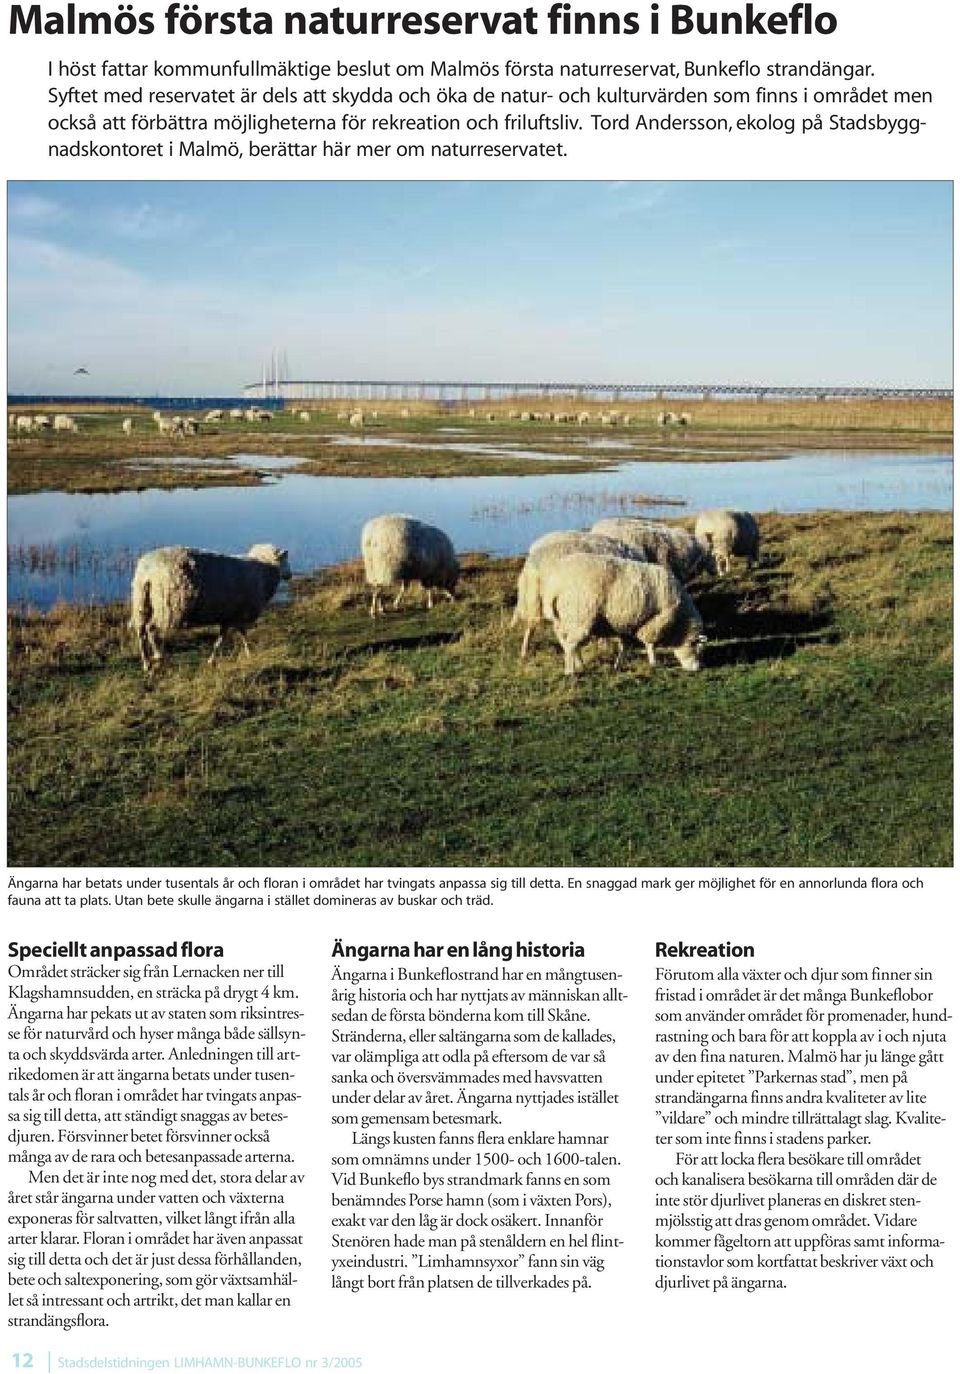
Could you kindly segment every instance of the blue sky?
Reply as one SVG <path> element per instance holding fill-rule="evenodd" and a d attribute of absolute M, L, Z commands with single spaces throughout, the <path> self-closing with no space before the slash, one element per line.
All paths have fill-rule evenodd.
<path fill-rule="evenodd" d="M 678 381 L 951 385 L 951 191 L 939 182 L 57 182 L 9 183 L 9 386 L 12 391 L 202 394 L 231 393 L 256 378 L 274 346 L 286 348 L 293 377 L 476 380 Z"/>

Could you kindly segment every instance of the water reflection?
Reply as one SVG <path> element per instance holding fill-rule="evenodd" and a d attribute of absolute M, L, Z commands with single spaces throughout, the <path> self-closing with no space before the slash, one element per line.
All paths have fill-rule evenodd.
<path fill-rule="evenodd" d="M 552 528 L 586 526 L 604 515 L 622 513 L 674 516 L 717 505 L 787 513 L 822 508 L 853 510 L 944 510 L 952 506 L 952 464 L 949 454 L 846 453 L 799 452 L 780 461 L 627 463 L 613 471 L 509 477 L 383 478 L 312 477 L 282 470 L 297 460 L 242 456 L 239 461 L 276 472 L 275 482 L 255 487 L 155 490 L 93 495 L 52 492 L 10 498 L 8 505 L 8 574 L 10 602 L 47 608 L 57 600 L 110 600 L 127 595 L 131 568 L 142 550 L 167 543 L 238 550 L 265 539 L 290 547 L 293 567 L 298 573 L 358 556 L 361 526 L 371 515 L 392 511 L 407 512 L 443 526 L 459 548 L 501 555 L 521 553 L 535 537 Z M 635 505 L 643 497 L 653 498 L 650 504 Z"/>

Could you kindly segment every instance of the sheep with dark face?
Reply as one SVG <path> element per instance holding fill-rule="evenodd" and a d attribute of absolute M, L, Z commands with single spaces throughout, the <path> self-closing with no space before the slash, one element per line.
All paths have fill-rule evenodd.
<path fill-rule="evenodd" d="M 383 515 L 369 520 L 362 530 L 361 545 L 366 579 L 372 590 L 370 614 L 373 618 L 383 613 L 383 593 L 386 588 L 399 583 L 399 590 L 392 604 L 396 610 L 401 604 L 408 581 L 419 581 L 425 590 L 427 609 L 433 608 L 433 589 L 439 590 L 452 602 L 460 568 L 452 542 L 442 530 L 407 515 Z"/>
<path fill-rule="evenodd" d="M 148 674 L 162 662 L 165 639 L 183 627 L 214 625 L 220 629 L 208 661 L 213 662 L 228 630 L 236 631 L 249 655 L 245 631 L 255 622 L 275 592 L 280 581 L 291 579 L 288 552 L 271 544 L 255 544 L 243 557 L 178 546 L 160 548 L 143 555 L 137 563 L 131 587 L 131 626 L 137 638 L 142 665 Z"/>

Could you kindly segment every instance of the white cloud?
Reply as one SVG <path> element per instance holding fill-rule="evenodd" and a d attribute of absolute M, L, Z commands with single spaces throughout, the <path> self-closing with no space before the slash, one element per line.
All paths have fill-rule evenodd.
<path fill-rule="evenodd" d="M 194 222 L 191 217 L 179 211 L 169 211 L 146 202 L 136 206 L 116 207 L 107 214 L 104 224 L 108 231 L 120 237 L 143 241 L 149 241 L 182 235 L 193 227 Z"/>
<path fill-rule="evenodd" d="M 11 194 L 8 207 L 9 220 L 29 225 L 38 226 L 50 225 L 67 217 L 67 209 L 55 201 L 35 194 Z"/>

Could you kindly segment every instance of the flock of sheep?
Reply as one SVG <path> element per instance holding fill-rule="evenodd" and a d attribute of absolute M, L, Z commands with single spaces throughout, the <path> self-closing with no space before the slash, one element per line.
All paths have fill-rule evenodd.
<path fill-rule="evenodd" d="M 619 411 L 569 412 L 509 411 L 506 417 L 497 412 L 478 412 L 472 409 L 467 411 L 467 418 L 498 422 L 505 418 L 511 421 L 573 424 L 629 427 L 633 420 L 628 413 Z M 209 410 L 201 419 L 154 411 L 152 417 L 159 433 L 167 435 L 198 435 L 202 424 L 230 421 L 245 421 L 260 424 L 271 423 L 272 411 L 255 407 Z M 74 417 L 62 413 L 52 418 L 46 415 L 12 415 L 8 416 L 8 428 L 19 433 L 49 430 L 78 432 L 80 426 Z M 379 421 L 379 411 L 366 412 L 357 410 L 337 412 L 336 419 L 348 423 L 351 428 L 362 429 L 367 423 Z M 692 423 L 690 414 L 661 411 L 655 417 L 657 425 L 663 427 L 677 426 L 684 427 Z M 134 418 L 127 416 L 121 422 L 121 432 L 127 436 L 135 432 Z M 311 411 L 302 410 L 297 412 L 299 422 L 310 424 L 312 417 Z M 400 419 L 411 418 L 410 409 L 400 409 Z"/>
<path fill-rule="evenodd" d="M 151 418 L 161 434 L 182 435 L 199 435 L 202 423 L 216 423 L 230 420 L 260 423 L 270 422 L 272 418 L 271 412 L 259 407 L 251 407 L 246 409 L 210 410 L 201 419 L 154 411 Z M 18 433 L 41 432 L 48 430 L 72 432 L 79 432 L 80 427 L 76 418 L 61 413 L 51 418 L 45 414 L 27 415 L 9 414 L 8 419 L 8 429 Z M 134 419 L 128 415 L 120 423 L 121 432 L 126 435 L 133 434 L 135 427 Z M 299 413 L 299 420 L 309 423 L 311 417 L 309 412 L 303 411 Z"/>
<path fill-rule="evenodd" d="M 225 421 L 245 421 L 255 423 L 269 423 L 272 418 L 271 411 L 258 407 L 250 407 L 245 409 L 236 408 L 226 411 L 219 409 L 210 410 L 200 419 L 154 411 L 152 417 L 159 433 L 175 435 L 198 435 L 201 431 L 201 423 L 221 423 Z M 135 427 L 132 417 L 126 417 L 122 422 L 121 428 L 123 433 L 130 435 Z"/>
<path fill-rule="evenodd" d="M 31 432 L 40 432 L 50 430 L 72 432 L 78 432 L 78 422 L 71 416 L 64 414 L 59 414 L 51 418 L 45 414 L 27 415 L 9 414 L 8 419 L 8 429 L 18 433 Z"/>
<path fill-rule="evenodd" d="M 700 572 L 724 576 L 734 556 L 745 557 L 752 568 L 760 554 L 760 535 L 756 519 L 746 511 L 707 510 L 697 518 L 694 532 L 638 518 L 600 519 L 590 531 L 558 531 L 544 535 L 532 544 L 519 576 L 513 625 L 524 627 L 520 655 L 525 658 L 535 627 L 549 621 L 564 654 L 565 673 L 572 676 L 583 666 L 579 651 L 592 636 L 613 636 L 618 642 L 617 667 L 628 638 L 643 643 L 652 666 L 658 649 L 671 652 L 685 671 L 698 671 L 704 640 L 702 619 L 685 585 Z M 242 557 L 182 547 L 162 548 L 143 555 L 136 566 L 131 590 L 131 627 L 136 635 L 143 669 L 150 675 L 162 662 L 165 639 L 183 626 L 218 626 L 219 633 L 209 660 L 213 661 L 229 629 L 236 632 L 249 655 L 245 632 L 257 619 L 282 581 L 291 578 L 288 551 L 271 544 L 256 544 Z M 382 615 L 386 590 L 398 588 L 392 605 L 399 608 L 410 582 L 419 581 L 429 610 L 436 590 L 452 601 L 461 569 L 452 542 L 441 529 L 406 515 L 382 515 L 368 521 L 362 530 L 361 547 L 366 581 L 371 590 L 370 616 Z"/>

